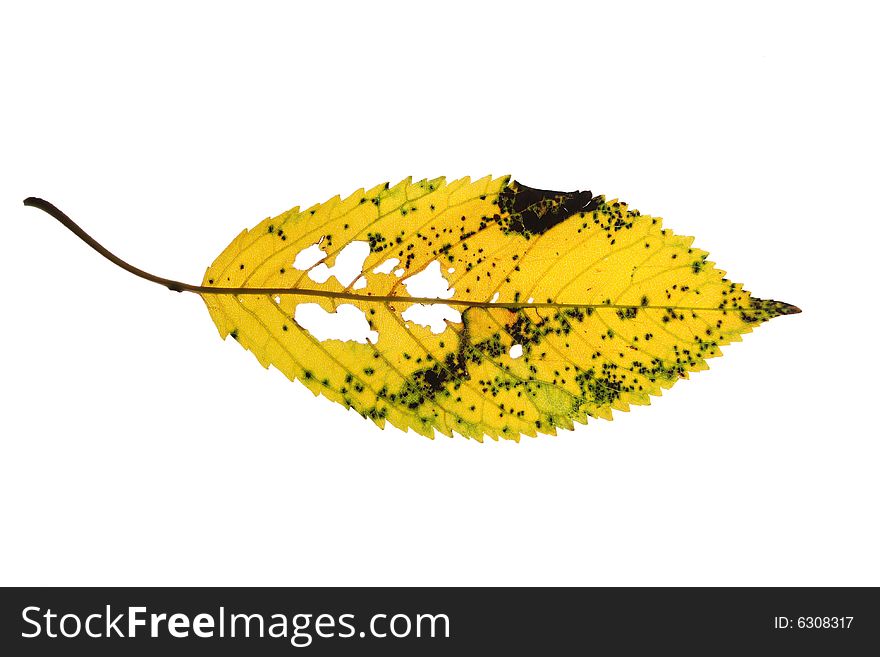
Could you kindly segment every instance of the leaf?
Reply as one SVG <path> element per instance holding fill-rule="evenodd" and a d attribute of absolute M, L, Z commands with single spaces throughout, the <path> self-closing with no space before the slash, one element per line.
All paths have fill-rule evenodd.
<path fill-rule="evenodd" d="M 707 253 L 691 247 L 692 240 L 662 228 L 659 220 L 587 192 L 559 192 L 533 189 L 505 178 L 405 181 L 332 199 L 301 212 L 297 207 L 241 233 L 210 266 L 201 286 L 163 278 L 136 268 L 107 250 L 51 203 L 34 197 L 23 202 L 47 212 L 106 258 L 132 274 L 179 292 L 200 293 L 222 337 L 232 335 L 267 368 L 270 364 L 316 393 L 350 407 L 382 428 L 386 422 L 433 437 L 435 431 L 474 438 L 548 434 L 594 417 L 610 419 L 613 411 L 644 403 L 720 354 L 720 348 L 770 318 L 801 311 L 785 303 L 754 298 L 706 260 Z M 361 337 L 322 340 L 303 325 L 306 308 L 319 308 L 351 327 L 361 324 Z M 352 277 L 341 274 L 341 253 L 360 250 L 362 262 Z M 428 273 L 441 278 L 442 290 L 421 298 L 416 282 Z M 442 318 L 422 325 L 416 315 L 425 309 L 442 310 Z"/>
<path fill-rule="evenodd" d="M 358 412 L 381 427 L 387 423 L 431 437 L 435 431 L 483 440 L 484 435 L 518 440 L 520 435 L 551 434 L 592 417 L 610 419 L 613 411 L 644 403 L 690 373 L 707 368 L 706 360 L 721 355 L 720 348 L 770 318 L 801 311 L 785 303 L 754 298 L 707 260 L 707 253 L 691 246 L 692 240 L 662 228 L 661 221 L 589 192 L 558 192 L 532 189 L 507 178 L 405 181 L 331 199 L 302 211 L 297 207 L 241 233 L 208 268 L 202 286 L 183 286 L 201 294 L 222 337 L 231 335 L 265 367 L 271 365 L 311 390 Z M 298 304 L 317 303 L 329 313 L 350 305 L 362 312 L 372 337 L 360 340 L 319 339 L 296 320 Z M 416 275 L 437 267 L 438 262 L 453 293 L 450 299 L 412 297 L 406 288 Z M 343 248 L 359 241 L 370 247 L 359 274 L 350 281 L 327 276 Z M 418 304 L 449 306 L 452 316 L 442 333 L 406 320 L 407 310 Z M 322 259 L 301 270 L 294 266 L 300 253 L 311 248 Z M 396 274 L 387 267 L 390 258 L 398 259 Z"/>

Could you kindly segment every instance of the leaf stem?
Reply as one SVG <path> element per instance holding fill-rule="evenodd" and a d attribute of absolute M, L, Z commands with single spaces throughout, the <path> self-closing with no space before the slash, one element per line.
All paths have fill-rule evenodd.
<path fill-rule="evenodd" d="M 104 257 L 123 269 L 143 279 L 166 286 L 170 290 L 178 292 L 187 291 L 198 292 L 200 287 L 160 277 L 135 267 L 112 253 L 91 236 L 62 211 L 51 203 L 43 199 L 34 197 L 28 197 L 23 202 L 25 206 L 34 207 L 39 209 L 53 217 L 88 245 Z"/>
<path fill-rule="evenodd" d="M 261 295 L 273 295 L 288 294 L 360 301 L 416 303 L 421 304 L 445 304 L 451 306 L 518 309 L 523 308 L 600 308 L 625 309 L 637 306 L 617 304 L 595 304 L 547 302 L 513 303 L 403 296 L 380 296 L 304 288 L 258 287 L 222 287 L 195 285 L 154 275 L 130 264 L 107 249 L 85 231 L 66 214 L 50 202 L 36 197 L 28 197 L 23 202 L 25 206 L 37 208 L 50 215 L 106 259 L 139 278 L 162 285 L 175 292 L 190 292 L 200 294 Z M 714 311 L 737 309 L 675 306 L 647 306 L 639 306 L 639 308 Z M 779 302 L 784 307 L 779 314 L 792 314 L 802 312 L 797 307 Z"/>

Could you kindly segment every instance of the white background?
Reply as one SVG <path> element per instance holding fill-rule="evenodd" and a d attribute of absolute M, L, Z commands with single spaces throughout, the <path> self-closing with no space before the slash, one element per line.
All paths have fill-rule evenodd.
<path fill-rule="evenodd" d="M 725 9 L 704 3 L 542 3 L 198 3 L 4 3 L 0 25 L 0 214 L 2 218 L 0 576 L 1 584 L 233 585 L 438 584 L 737 585 L 879 585 L 877 375 L 878 124 L 876 19 L 866 3 L 738 3 Z M 137 280 L 99 257 L 50 218 L 20 204 L 30 194 L 54 201 L 121 257 L 158 274 L 194 282 L 237 232 L 272 214 L 389 180 L 511 174 L 528 185 L 554 189 L 585 188 L 627 201 L 711 252 L 711 259 L 758 296 L 796 303 L 804 314 L 772 320 L 648 407 L 522 444 L 424 438 L 378 428 L 259 364 L 232 340 L 221 341 L 200 299 Z"/>

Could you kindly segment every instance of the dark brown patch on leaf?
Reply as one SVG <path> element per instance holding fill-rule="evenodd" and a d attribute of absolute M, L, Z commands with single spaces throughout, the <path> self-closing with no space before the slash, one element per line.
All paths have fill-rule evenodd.
<path fill-rule="evenodd" d="M 509 214 L 509 218 L 503 221 L 499 215 L 495 217 L 507 231 L 528 235 L 541 234 L 577 213 L 592 211 L 598 207 L 599 198 L 594 198 L 590 191 L 561 192 L 531 188 L 514 181 L 499 194 L 498 203 L 501 212 Z"/>

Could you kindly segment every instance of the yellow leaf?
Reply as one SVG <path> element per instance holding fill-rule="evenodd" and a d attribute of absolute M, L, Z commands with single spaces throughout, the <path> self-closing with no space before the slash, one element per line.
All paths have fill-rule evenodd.
<path fill-rule="evenodd" d="M 146 274 L 105 251 L 53 206 L 36 198 L 25 201 L 52 214 L 106 256 L 136 274 L 177 290 L 200 293 L 222 337 L 231 335 L 265 367 L 274 366 L 290 378 L 384 426 L 386 422 L 431 437 L 436 434 L 514 439 L 569 428 L 592 417 L 611 419 L 612 410 L 628 410 L 631 404 L 644 404 L 690 372 L 706 369 L 706 360 L 721 355 L 720 348 L 771 317 L 800 311 L 787 303 L 756 299 L 707 260 L 707 253 L 691 246 L 693 238 L 675 235 L 656 219 L 590 193 L 536 190 L 504 178 L 447 181 L 443 178 L 378 186 L 301 210 L 297 207 L 239 234 L 207 270 L 201 287 Z M 360 336 L 321 339 L 303 325 L 306 309 L 359 329 Z M 449 291 L 419 297 L 419 276 L 444 278 Z M 344 276 L 336 260 L 346 248 L 363 260 L 354 275 Z M 430 326 L 415 318 L 428 307 L 445 313 Z"/>
<path fill-rule="evenodd" d="M 299 289 L 277 303 L 269 296 L 203 295 L 222 336 L 231 333 L 266 366 L 273 365 L 312 390 L 352 408 L 382 426 L 387 422 L 431 436 L 434 430 L 482 439 L 548 433 L 594 417 L 610 418 L 612 409 L 627 410 L 630 404 L 642 404 L 689 372 L 706 368 L 705 359 L 720 355 L 719 348 L 770 317 L 795 311 L 790 305 L 755 300 L 706 261 L 706 253 L 690 247 L 692 240 L 663 229 L 659 220 L 630 211 L 626 204 L 583 193 L 546 192 L 488 177 L 477 180 L 403 182 L 335 198 L 302 212 L 294 211 L 266 220 L 234 241 L 206 272 L 204 286 Z M 291 266 L 298 252 L 320 242 L 328 267 L 347 244 L 365 240 L 371 248 L 359 275 L 366 279 L 366 287 L 353 295 L 321 298 L 328 312 L 344 301 L 362 309 L 379 338 L 374 344 L 316 338 L 294 320 L 296 304 L 313 300 L 306 290 L 345 295 L 353 289 L 334 278 L 320 284 Z M 455 271 L 446 277 L 455 295 L 441 302 L 461 310 L 461 323 L 451 322 L 442 334 L 404 322 L 401 314 L 410 306 L 405 281 L 436 262 Z M 398 259 L 403 276 L 373 271 L 390 257 Z M 516 344 L 523 353 L 516 359 L 509 354 Z"/>

